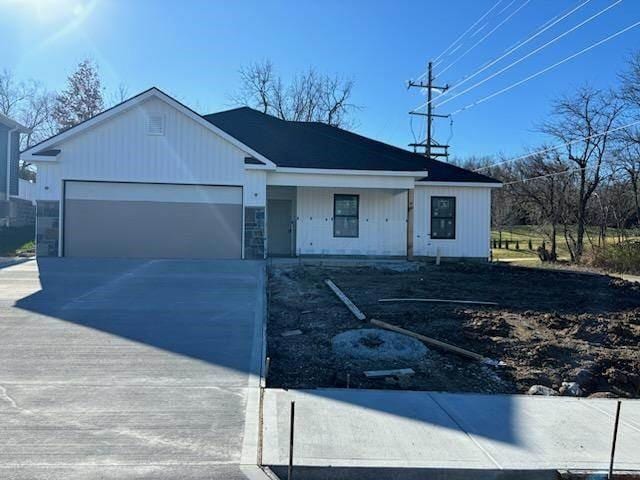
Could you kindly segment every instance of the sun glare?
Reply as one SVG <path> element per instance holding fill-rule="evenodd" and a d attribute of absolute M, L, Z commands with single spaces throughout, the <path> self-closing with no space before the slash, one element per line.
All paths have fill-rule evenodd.
<path fill-rule="evenodd" d="M 83 18 L 96 2 L 92 0 L 7 0 L 6 3 L 21 11 L 20 13 L 36 18 L 40 23 L 49 23 L 59 21 L 62 19 L 72 19 Z"/>

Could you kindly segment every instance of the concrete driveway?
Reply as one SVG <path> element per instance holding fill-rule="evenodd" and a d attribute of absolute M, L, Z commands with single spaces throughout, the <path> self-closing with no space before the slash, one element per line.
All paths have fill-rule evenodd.
<path fill-rule="evenodd" d="M 263 303 L 264 281 L 262 262 L 216 261 L 44 259 L 0 268 L 0 478 L 21 479 L 156 479 L 247 478 L 256 475 L 251 468 L 240 467 L 257 463 L 259 377 L 262 360 Z"/>

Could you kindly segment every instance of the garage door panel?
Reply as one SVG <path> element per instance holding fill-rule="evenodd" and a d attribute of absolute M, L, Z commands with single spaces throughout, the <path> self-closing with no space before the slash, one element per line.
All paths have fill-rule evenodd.
<path fill-rule="evenodd" d="M 237 187 L 213 187 L 137 184 L 91 184 L 83 182 L 72 182 L 66 187 L 64 243 L 65 255 L 79 257 L 177 258 L 241 258 L 242 218 L 241 189 Z M 210 203 L 215 200 L 240 203 Z"/>

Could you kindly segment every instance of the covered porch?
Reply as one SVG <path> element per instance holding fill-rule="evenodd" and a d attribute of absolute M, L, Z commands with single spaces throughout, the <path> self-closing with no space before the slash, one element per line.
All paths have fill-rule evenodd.
<path fill-rule="evenodd" d="M 364 257 L 372 256 L 393 257 L 406 257 L 412 255 L 413 219 L 413 178 L 405 176 L 382 179 L 374 176 L 366 177 L 362 175 L 343 178 L 343 185 L 327 186 L 326 175 L 291 175 L 278 177 L 269 175 L 266 191 L 266 249 L 268 257 L 325 256 L 341 256 Z"/>

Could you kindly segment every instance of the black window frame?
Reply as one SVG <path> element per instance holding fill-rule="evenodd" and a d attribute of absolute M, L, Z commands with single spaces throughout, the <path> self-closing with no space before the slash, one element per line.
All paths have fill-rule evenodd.
<path fill-rule="evenodd" d="M 430 238 L 438 240 L 456 240 L 456 233 L 457 203 L 455 196 L 431 196 L 430 215 Z M 453 229 L 452 236 L 443 237 L 434 235 L 433 224 L 434 226 L 434 218 L 439 220 L 444 219 L 448 219 L 452 220 Z M 434 217 L 434 203 L 439 200 L 452 200 L 452 216 L 445 216 Z"/>
<path fill-rule="evenodd" d="M 359 205 L 360 203 L 358 194 L 334 194 L 333 209 L 333 238 L 359 238 Z M 339 198 L 343 198 L 345 197 L 351 198 L 355 196 L 356 202 L 356 215 L 336 215 L 336 203 Z M 356 235 L 340 235 L 336 234 L 336 218 L 356 218 Z"/>

